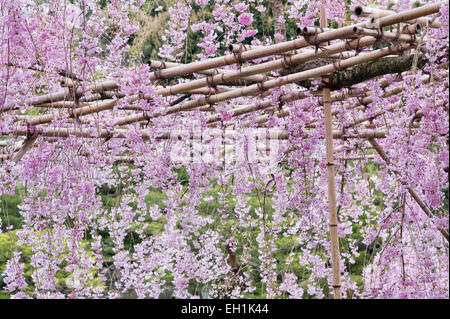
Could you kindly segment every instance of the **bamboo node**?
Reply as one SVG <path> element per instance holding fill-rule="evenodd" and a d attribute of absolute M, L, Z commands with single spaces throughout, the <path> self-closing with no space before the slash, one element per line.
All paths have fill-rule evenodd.
<path fill-rule="evenodd" d="M 156 80 L 162 80 L 164 79 L 162 75 L 162 70 L 167 68 L 166 63 L 163 61 L 162 61 L 157 71 L 154 72 L 154 73 Z"/>
<path fill-rule="evenodd" d="M 320 44 L 320 43 L 317 38 L 317 33 L 312 35 L 306 34 L 303 35 L 306 42 L 311 45 L 314 46 L 315 46 L 315 53 L 317 54 Z"/>
<path fill-rule="evenodd" d="M 361 39 L 361 37 L 358 37 L 356 43 L 357 41 L 355 51 L 356 52 L 356 56 L 357 56 L 361 53 L 362 49 L 360 45 Z"/>
<path fill-rule="evenodd" d="M 243 47 L 244 48 L 243 44 L 241 43 L 238 51 L 233 53 L 235 59 L 240 66 L 246 61 L 242 58 Z"/>
<path fill-rule="evenodd" d="M 342 59 L 342 54 L 341 54 L 338 61 L 334 62 L 333 61 L 333 66 L 337 72 L 342 71 L 344 69 L 346 69 L 341 65 Z"/>
<path fill-rule="evenodd" d="M 364 97 L 360 96 L 358 96 L 357 99 L 360 105 L 362 105 L 364 108 L 368 108 L 367 107 L 369 103 L 365 102 L 364 101 Z"/>
<path fill-rule="evenodd" d="M 282 63 L 283 68 L 286 69 L 293 70 L 296 65 L 296 64 L 292 62 L 292 57 L 287 55 L 286 54 L 283 58 Z"/>
<path fill-rule="evenodd" d="M 330 87 L 331 82 L 329 77 L 322 77 L 322 83 L 323 87 L 328 88 Z M 322 100 L 323 103 L 331 103 L 331 99 L 329 97 L 328 99 L 324 98 Z"/>
<path fill-rule="evenodd" d="M 397 33 L 396 31 L 395 36 L 393 40 L 394 41 L 398 41 L 400 37 L 401 34 L 400 25 L 399 23 L 397 26 Z"/>
<path fill-rule="evenodd" d="M 377 30 L 376 28 L 377 34 L 375 37 L 378 41 L 382 40 L 384 36 L 384 30 L 382 28 L 378 28 Z"/>
<path fill-rule="evenodd" d="M 258 89 L 262 92 L 266 91 L 269 89 L 264 87 L 264 84 L 268 79 L 267 73 L 262 80 L 262 81 L 257 84 Z"/>
<path fill-rule="evenodd" d="M 143 115 L 142 113 L 144 120 L 147 120 L 147 125 L 150 124 L 151 117 L 149 115 L 147 111 L 143 111 Z"/>
<path fill-rule="evenodd" d="M 215 103 L 210 101 L 210 98 L 213 96 L 209 94 L 209 95 L 205 97 L 205 100 L 210 107 L 213 107 Z"/>

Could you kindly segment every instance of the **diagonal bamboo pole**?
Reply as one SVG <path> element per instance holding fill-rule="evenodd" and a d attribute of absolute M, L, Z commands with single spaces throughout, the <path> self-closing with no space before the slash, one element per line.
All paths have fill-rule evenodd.
<path fill-rule="evenodd" d="M 338 224 L 338 220 L 336 204 L 336 187 L 334 171 L 335 167 L 334 160 L 333 131 L 332 124 L 331 95 L 330 88 L 326 86 L 329 82 L 329 77 L 323 77 L 322 80 L 324 84 L 323 93 L 323 102 L 325 118 L 325 129 L 326 157 L 327 171 L 328 193 L 329 215 L 329 227 L 331 242 L 331 246 L 332 284 L 334 299 L 341 299 L 340 261 L 339 246 Z M 320 26 L 323 28 L 327 27 L 327 16 L 325 7 L 322 5 L 320 8 Z"/>
<path fill-rule="evenodd" d="M 418 195 L 411 187 L 407 187 L 407 189 L 410 194 L 425 214 L 431 219 L 433 219 L 433 214 L 431 211 Z M 392 163 L 386 153 L 376 140 L 372 138 L 373 139 L 368 139 L 369 142 L 372 146 L 377 152 L 380 156 L 388 165 Z M 436 227 L 441 233 L 445 239 L 449 242 L 449 235 L 447 231 L 435 225 Z M 401 173 L 396 170 L 393 170 L 394 173 L 401 176 Z"/>
<path fill-rule="evenodd" d="M 39 136 L 37 131 L 36 130 L 30 137 L 26 139 L 21 147 L 17 153 L 13 156 L 13 160 L 16 165 L 26 153 L 26 152 L 32 148 L 38 137 Z"/>
<path fill-rule="evenodd" d="M 98 83 L 85 87 L 81 87 L 76 90 L 76 94 L 66 87 L 63 90 L 56 92 L 38 96 L 26 100 L 22 103 L 18 103 L 17 101 L 12 101 L 6 104 L 4 108 L 0 110 L 1 111 L 6 111 L 15 109 L 16 104 L 35 105 L 51 102 L 55 102 L 64 100 L 68 98 L 73 99 L 74 95 L 81 96 L 85 91 L 90 91 L 93 93 L 100 92 L 117 89 L 118 87 L 115 81 L 107 80 L 102 82 Z"/>
<path fill-rule="evenodd" d="M 357 6 L 354 11 L 357 16 L 364 17 L 374 16 L 377 17 L 383 17 L 391 15 L 398 13 L 397 12 L 389 10 L 384 10 L 375 8 L 371 8 L 367 7 Z M 426 18 L 419 18 L 412 20 L 403 22 L 412 24 L 416 23 L 422 26 L 426 26 L 429 22 L 430 20 Z M 443 27 L 441 23 L 437 21 L 433 21 L 430 25 L 430 27 L 434 28 L 438 28 Z"/>
<path fill-rule="evenodd" d="M 151 60 L 150 59 L 149 64 L 151 68 L 164 69 L 175 68 L 183 65 L 185 64 L 170 62 L 165 62 L 159 61 Z M 211 76 L 219 74 L 225 74 L 231 71 L 227 70 L 222 70 L 215 68 L 216 69 L 212 69 L 200 71 L 197 73 L 204 75 Z M 240 80 L 252 82 L 260 82 L 265 80 L 265 77 L 261 75 L 255 75 L 253 76 L 242 77 L 238 80 Z M 234 83 L 230 81 L 231 82 L 227 82 L 227 84 L 234 84 Z"/>

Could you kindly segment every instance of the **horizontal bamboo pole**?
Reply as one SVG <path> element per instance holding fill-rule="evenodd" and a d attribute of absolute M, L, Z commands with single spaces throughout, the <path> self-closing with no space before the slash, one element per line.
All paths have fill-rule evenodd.
<path fill-rule="evenodd" d="M 49 137 L 56 137 L 65 138 L 69 137 L 92 138 L 120 138 L 118 139 L 127 138 L 128 130 L 124 129 L 116 129 L 112 131 L 105 129 L 100 129 L 94 128 L 88 129 L 84 128 L 74 129 L 64 128 L 38 127 L 34 129 L 38 136 Z M 379 129 L 365 129 L 355 132 L 350 133 L 339 130 L 333 130 L 333 138 L 337 139 L 372 138 L 386 138 L 386 131 Z M 185 132 L 181 131 L 179 132 L 172 130 L 170 132 L 164 131 L 158 135 L 151 136 L 145 131 L 141 131 L 137 130 L 138 134 L 145 140 L 152 138 L 156 140 L 166 140 L 170 139 L 179 140 L 178 137 L 182 138 Z M 277 129 L 269 129 L 270 137 L 274 139 L 284 140 L 289 138 L 288 134 L 285 130 Z M 13 136 L 29 136 L 29 131 L 25 128 L 18 128 L 9 133 L 1 132 L 0 135 Z M 241 130 L 227 129 L 224 136 L 227 138 L 232 138 L 236 137 L 236 134 L 241 134 Z"/>
<path fill-rule="evenodd" d="M 164 61 L 150 60 L 148 63 L 151 69 L 152 68 L 160 70 L 158 69 L 165 69 L 178 67 L 183 64 L 179 63 L 171 62 Z M 197 72 L 198 74 L 207 75 L 209 76 L 210 75 L 214 74 L 214 70 L 204 70 Z"/>
<path fill-rule="evenodd" d="M 239 53 L 252 50 L 264 48 L 264 46 L 245 45 L 243 44 L 231 44 L 229 47 L 229 51 L 232 53 Z M 276 55 L 278 56 L 290 56 L 296 53 L 294 52 L 296 51 L 286 51 L 288 52 L 283 52 L 279 54 Z"/>
<path fill-rule="evenodd" d="M 360 6 L 357 6 L 354 11 L 357 16 L 362 17 L 367 17 L 371 16 L 378 17 L 383 17 L 390 16 L 394 14 L 398 14 L 395 11 L 379 9 L 377 8 L 372 8 Z M 425 26 L 429 23 L 430 23 L 430 20 L 426 18 L 422 18 L 418 17 L 420 18 L 404 21 L 403 22 L 405 23 L 414 24 L 416 23 Z M 442 24 L 437 21 L 433 21 L 429 26 L 433 28 L 441 28 Z"/>
<path fill-rule="evenodd" d="M 243 96 L 254 95 L 271 88 L 278 87 L 310 78 L 318 77 L 336 71 L 336 64 L 329 64 L 318 68 L 291 74 L 273 80 L 265 81 L 263 86 L 257 85 L 253 85 L 246 87 L 232 90 L 228 92 L 222 93 L 191 101 L 179 106 L 169 107 L 164 114 L 173 114 L 182 111 L 186 111 L 197 107 L 220 102 Z M 410 44 L 399 44 L 391 47 L 383 48 L 364 55 L 361 55 L 341 61 L 340 66 L 342 69 L 362 63 L 368 62 L 387 55 L 400 52 L 410 48 Z M 115 121 L 116 126 L 129 124 L 148 119 L 148 115 L 142 114 L 129 116 Z M 150 117 L 157 117 L 163 114 L 157 113 Z"/>
<path fill-rule="evenodd" d="M 336 71 L 336 64 L 329 64 L 324 66 L 309 70 L 291 74 L 272 80 L 264 82 L 264 85 L 253 85 L 243 88 L 235 89 L 228 92 L 219 94 L 189 102 L 175 108 L 169 108 L 168 111 L 169 114 L 190 109 L 196 107 L 221 102 L 243 96 L 254 95 L 269 89 L 300 81 L 325 75 Z M 409 44 L 399 44 L 394 46 L 377 50 L 367 54 L 358 56 L 344 60 L 340 62 L 340 68 L 343 69 L 362 63 L 368 62 L 387 55 L 398 53 L 411 47 Z"/>
<path fill-rule="evenodd" d="M 393 41 L 393 40 L 397 41 L 406 42 L 416 42 L 416 39 L 411 35 L 413 34 L 397 34 L 396 32 L 384 31 L 383 30 L 383 34 L 381 34 L 376 30 L 366 28 L 358 27 L 354 27 L 354 30 L 355 34 L 374 37 L 381 37 L 381 39 L 388 41 Z"/>
<path fill-rule="evenodd" d="M 354 108 L 372 103 L 374 101 L 372 91 L 363 91 L 359 93 L 338 93 L 332 94 L 331 102 L 340 101 L 351 97 L 364 96 L 359 100 L 357 105 L 347 105 L 343 107 Z M 355 122 L 346 127 L 350 127 L 359 124 L 382 115 L 387 111 L 392 111 L 401 106 L 401 102 L 397 102 L 389 106 L 388 110 L 383 110 L 376 113 L 370 117 L 365 117 L 355 120 Z M 404 88 L 403 84 L 399 86 L 385 90 L 381 98 L 386 98 L 403 92 Z M 245 124 L 249 126 L 253 124 L 261 124 L 267 122 L 270 116 L 266 114 L 258 117 L 252 121 Z M 289 108 L 283 108 L 274 114 L 281 118 L 289 116 L 292 110 Z M 430 83 L 431 79 L 431 75 L 423 75 L 420 81 L 424 84 Z M 386 79 L 382 78 L 379 83 L 384 88 L 391 84 Z M 336 109 L 332 111 L 332 115 L 337 115 L 340 111 Z M 441 82 L 444 78 L 435 79 L 434 82 Z M 448 76 L 448 71 L 444 71 L 443 74 L 444 77 Z M 314 119 L 310 124 L 316 123 L 317 119 Z M 448 82 L 445 82 L 445 87 L 448 88 Z M 319 104 L 321 104 L 321 98 L 319 98 Z"/>
<path fill-rule="evenodd" d="M 321 28 L 314 26 L 310 27 L 297 28 L 297 34 L 304 36 L 311 36 L 316 35 L 320 33 L 327 32 L 335 30 L 336 29 L 326 28 Z M 241 53 L 247 51 L 264 48 L 266 46 L 258 45 L 248 45 L 244 44 L 240 43 L 242 44 L 230 44 L 228 48 L 230 52 L 235 53 Z M 355 36 L 356 35 L 349 34 L 342 37 L 342 38 L 346 39 L 347 38 L 354 38 Z M 282 55 L 291 55 L 297 52 L 293 51 L 295 52 L 284 52 L 280 54 Z"/>
<path fill-rule="evenodd" d="M 89 98 L 83 97 L 79 99 L 80 107 L 82 103 L 93 102 L 102 100 L 113 99 L 120 99 L 125 97 L 126 95 L 122 93 L 118 92 L 108 91 L 104 91 L 106 92 L 92 94 Z M 227 91 L 231 89 L 224 87 L 218 87 L 212 88 L 209 87 L 205 88 L 195 89 L 186 93 L 192 94 L 205 95 L 209 95 Z M 35 105 L 35 107 L 46 107 L 52 103 L 46 103 L 44 104 Z M 60 103 L 74 103 L 69 101 L 64 101 Z M 163 87 L 155 87 L 158 89 Z M 52 104 L 59 103 L 56 102 Z"/>
<path fill-rule="evenodd" d="M 69 101 L 59 101 L 61 102 L 47 103 L 39 104 L 34 106 L 34 107 L 43 108 L 67 108 L 71 109 L 75 108 L 89 105 L 89 103 L 82 103 L 76 104 L 75 102 Z"/>
<path fill-rule="evenodd" d="M 74 117 L 85 115 L 110 109 L 116 105 L 122 100 L 107 100 L 102 102 L 93 104 L 89 104 L 89 105 L 71 110 L 71 116 Z M 57 114 L 47 114 L 45 115 L 29 118 L 26 121 L 27 125 L 33 126 L 48 123 L 57 118 Z M 130 103 L 135 101 L 134 100 L 130 100 Z"/>
<path fill-rule="evenodd" d="M 84 96 L 82 96 L 79 100 L 79 102 L 91 102 L 108 99 L 113 99 L 124 98 L 126 95 L 122 93 L 115 91 L 102 91 L 104 92 L 91 94 L 92 95 L 88 98 Z"/>
<path fill-rule="evenodd" d="M 154 68 L 162 69 L 166 69 L 178 67 L 185 65 L 185 64 L 171 62 L 167 62 L 157 61 L 152 60 L 149 65 Z M 200 71 L 197 73 L 205 75 L 210 76 L 218 74 L 225 74 L 229 72 L 231 72 L 227 70 L 222 70 L 215 68 L 216 69 L 212 69 Z M 256 82 L 260 82 L 264 80 L 264 77 L 260 75 L 251 75 L 253 76 L 248 76 L 242 77 L 239 79 L 243 81 Z M 230 83 L 233 84 L 235 83 Z"/>
<path fill-rule="evenodd" d="M 220 84 L 246 76 L 264 73 L 280 69 L 286 69 L 291 66 L 310 61 L 318 58 L 340 53 L 348 50 L 357 49 L 373 45 L 378 41 L 372 33 L 370 36 L 363 37 L 349 42 L 344 42 L 327 46 L 320 51 L 312 50 L 293 55 L 288 58 L 279 59 L 243 68 L 239 70 L 218 74 L 209 78 L 204 78 L 167 87 L 156 91 L 156 93 L 164 96 L 182 93 L 190 90 L 207 86 Z M 409 42 L 414 39 L 409 35 L 402 35 L 398 36 L 392 32 L 387 32 L 383 35 L 389 39 L 398 38 L 403 41 Z M 353 32 L 361 32 L 361 30 L 355 27 Z M 373 30 L 368 31 L 373 33 Z"/>
<path fill-rule="evenodd" d="M 334 30 L 335 29 L 326 28 L 322 28 L 315 26 L 308 26 L 301 28 L 297 28 L 297 32 L 299 35 L 306 36 L 311 36 L 319 34 L 325 32 Z"/>
<path fill-rule="evenodd" d="M 13 107 L 17 104 L 36 105 L 51 102 L 56 102 L 64 100 L 68 98 L 73 99 L 73 94 L 68 87 L 62 90 L 57 92 L 34 97 L 26 100 L 22 103 L 15 101 L 11 102 L 6 105 L 4 110 L 9 110 L 16 109 Z M 110 90 L 114 90 L 118 88 L 116 82 L 108 80 L 99 83 L 84 87 L 77 88 L 76 93 L 77 96 L 81 96 L 84 92 L 89 91 L 93 93 L 106 91 Z"/>
<path fill-rule="evenodd" d="M 118 139 L 127 138 L 128 130 L 124 129 L 116 129 L 112 131 L 105 129 L 78 129 L 60 128 L 38 127 L 34 129 L 38 135 L 46 137 L 58 137 L 65 138 L 73 136 L 73 137 L 88 138 L 120 138 Z M 146 131 L 137 131 L 145 141 L 151 138 L 157 140 L 166 140 L 170 139 L 179 140 L 178 136 L 182 138 L 187 133 L 181 130 L 179 132 L 175 130 L 166 130 L 159 134 L 160 135 L 150 136 Z M 283 130 L 272 129 L 270 133 L 271 138 L 284 140 L 288 138 L 287 133 Z M 28 136 L 29 132 L 26 128 L 18 128 L 7 134 L 1 131 L 0 135 L 24 136 Z M 232 138 L 241 133 L 242 132 L 231 129 L 225 130 L 224 137 L 228 138 Z"/>
<path fill-rule="evenodd" d="M 238 57 L 235 55 L 230 55 L 202 61 L 195 62 L 177 67 L 171 68 L 150 73 L 150 79 L 155 80 L 161 78 L 168 78 L 209 69 L 213 69 L 222 66 L 255 59 L 297 49 L 310 45 L 305 39 L 297 39 L 292 41 L 277 44 L 245 52 Z M 401 13 L 396 13 L 385 16 L 378 20 L 379 27 L 389 26 L 397 23 L 404 22 L 438 12 L 442 3 L 441 2 L 405 11 Z M 346 35 L 352 34 L 354 27 L 367 27 L 367 22 L 349 26 L 324 32 L 317 35 L 317 42 L 323 42 L 333 40 Z M 33 105 L 49 102 L 61 101 L 70 96 L 69 90 L 67 89 L 59 92 L 32 98 L 23 103 Z M 117 84 L 113 81 L 105 81 L 84 89 L 77 89 L 77 94 L 81 94 L 86 91 L 98 92 L 117 89 Z M 19 104 L 16 100 L 5 105 L 1 111 L 6 111 L 14 109 L 14 105 Z"/>
<path fill-rule="evenodd" d="M 198 61 L 175 68 L 165 69 L 150 73 L 150 79 L 153 80 L 170 78 L 191 73 L 198 73 L 198 71 L 217 68 L 223 66 L 256 59 L 274 55 L 288 51 L 292 51 L 310 45 L 306 39 L 297 39 L 294 40 L 244 52 L 238 56 L 234 54 L 202 61 Z M 414 19 L 438 12 L 442 3 L 440 2 L 412 9 L 383 17 L 378 20 L 379 28 Z M 318 34 L 315 40 L 318 43 L 334 40 L 344 36 L 353 34 L 353 27 L 358 26 L 367 27 L 367 22 L 361 23 L 332 30 Z"/>

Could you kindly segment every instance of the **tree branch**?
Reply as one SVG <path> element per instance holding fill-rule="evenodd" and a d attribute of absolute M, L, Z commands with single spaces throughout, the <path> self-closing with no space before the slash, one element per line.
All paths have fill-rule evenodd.
<path fill-rule="evenodd" d="M 352 67 L 330 75 L 330 90 L 338 90 L 346 87 L 350 87 L 354 85 L 376 77 L 388 74 L 402 73 L 411 69 L 413 65 L 414 59 L 413 54 L 408 56 L 386 57 Z M 296 70 L 296 72 L 308 70 L 332 63 L 333 63 L 332 58 L 324 58 L 304 64 Z M 428 61 L 424 54 L 419 54 L 417 66 L 419 68 L 423 68 Z M 307 80 L 297 83 L 306 88 L 310 88 L 312 85 L 312 80 Z"/>

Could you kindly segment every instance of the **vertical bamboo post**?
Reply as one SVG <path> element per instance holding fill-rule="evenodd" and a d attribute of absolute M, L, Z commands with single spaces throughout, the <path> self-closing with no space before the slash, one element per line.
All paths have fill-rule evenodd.
<path fill-rule="evenodd" d="M 338 221 L 336 203 L 336 190 L 334 170 L 333 139 L 332 116 L 330 87 L 327 87 L 329 80 L 327 76 L 322 78 L 324 84 L 323 91 L 323 102 L 325 118 L 326 136 L 326 152 L 327 170 L 328 192 L 329 216 L 329 226 L 331 242 L 332 272 L 332 283 L 334 299 L 341 299 L 340 263 L 338 230 Z M 325 7 L 322 5 L 320 9 L 320 24 L 322 28 L 327 28 L 327 16 Z"/>

